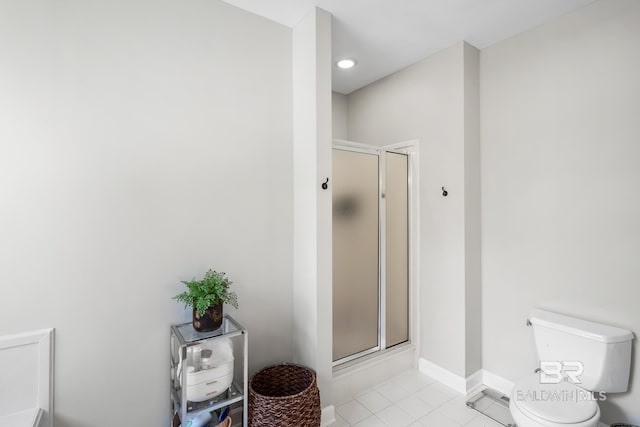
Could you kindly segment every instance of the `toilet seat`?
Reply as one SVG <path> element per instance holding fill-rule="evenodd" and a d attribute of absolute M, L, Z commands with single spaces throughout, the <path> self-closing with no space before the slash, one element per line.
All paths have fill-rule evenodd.
<path fill-rule="evenodd" d="M 553 425 L 558 424 L 571 425 L 590 424 L 595 419 L 596 425 L 600 415 L 599 408 L 591 393 L 569 382 L 562 382 L 558 384 L 541 384 L 539 374 L 532 374 L 519 381 L 515 386 L 511 398 L 513 406 L 525 416 L 535 421 L 541 425 Z"/>

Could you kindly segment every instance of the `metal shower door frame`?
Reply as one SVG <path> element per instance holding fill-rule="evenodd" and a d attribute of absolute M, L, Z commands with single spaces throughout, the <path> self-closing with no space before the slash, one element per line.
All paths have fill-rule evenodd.
<path fill-rule="evenodd" d="M 414 246 L 412 241 L 413 207 L 413 164 L 411 157 L 417 147 L 417 141 L 413 141 L 381 147 L 365 144 L 342 140 L 334 140 L 332 149 L 374 155 L 378 155 L 378 213 L 379 217 L 378 226 L 378 290 L 379 294 L 378 315 L 378 344 L 373 347 L 337 360 L 332 362 L 332 366 L 338 366 L 362 357 L 386 350 L 386 253 L 386 188 L 385 184 L 386 172 L 386 152 L 407 155 L 408 159 L 407 181 L 408 191 L 408 204 L 407 208 L 408 218 L 408 276 L 409 280 L 408 323 L 408 343 L 413 343 L 413 301 L 414 295 L 412 283 L 415 276 L 413 266 L 413 250 Z"/>

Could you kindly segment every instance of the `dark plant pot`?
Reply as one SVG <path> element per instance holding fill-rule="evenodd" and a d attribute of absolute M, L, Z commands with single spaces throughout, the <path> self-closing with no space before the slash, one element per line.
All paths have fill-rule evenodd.
<path fill-rule="evenodd" d="M 223 304 L 221 303 L 210 307 L 202 315 L 195 307 L 193 310 L 193 319 L 192 323 L 195 330 L 201 332 L 209 332 L 218 329 L 222 325 L 223 315 Z"/>

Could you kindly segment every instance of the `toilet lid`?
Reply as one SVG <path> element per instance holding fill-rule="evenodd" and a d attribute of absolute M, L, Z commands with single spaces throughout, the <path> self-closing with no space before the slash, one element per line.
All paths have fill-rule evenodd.
<path fill-rule="evenodd" d="M 598 406 L 591 392 L 580 388 L 572 383 L 564 381 L 558 384 L 541 384 L 539 374 L 533 374 L 524 378 L 515 385 L 511 398 L 522 412 L 555 423 L 577 423 L 585 421 L 594 417 L 598 411 Z"/>

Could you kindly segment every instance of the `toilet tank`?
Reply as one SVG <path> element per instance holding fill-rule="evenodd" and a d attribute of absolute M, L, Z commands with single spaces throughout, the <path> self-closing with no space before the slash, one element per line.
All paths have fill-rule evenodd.
<path fill-rule="evenodd" d="M 634 337 L 631 331 L 624 329 L 584 320 L 539 309 L 532 309 L 529 316 L 529 321 L 533 327 L 534 337 L 538 355 L 540 362 L 560 362 L 565 369 L 565 373 L 580 369 L 579 361 L 582 365 L 583 371 L 580 375 L 576 375 L 579 381 L 576 385 L 587 390 L 598 392 L 623 392 L 627 390 L 629 381 L 631 361 L 631 351 L 632 341 Z"/>

